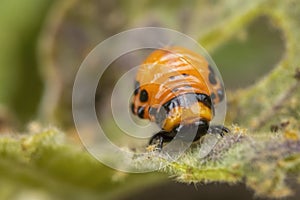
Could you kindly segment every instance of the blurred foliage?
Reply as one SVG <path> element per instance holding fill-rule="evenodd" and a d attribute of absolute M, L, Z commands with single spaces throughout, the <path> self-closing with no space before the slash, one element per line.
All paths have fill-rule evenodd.
<path fill-rule="evenodd" d="M 259 196 L 272 197 L 284 197 L 293 193 L 284 181 L 291 175 L 299 179 L 299 166 L 300 146 L 299 140 L 300 96 L 296 70 L 299 66 L 300 38 L 300 6 L 296 0 L 270 0 L 244 1 L 232 0 L 198 1 L 194 0 L 186 1 L 177 0 L 159 1 L 142 0 L 138 1 L 112 0 L 90 0 L 86 1 L 72 0 L 58 1 L 54 3 L 49 0 L 39 1 L 35 0 L 19 1 L 1 0 L 0 5 L 0 23 L 2 30 L 0 34 L 1 47 L 0 60 L 0 101 L 4 108 L 0 110 L 0 124 L 6 132 L 17 125 L 10 121 L 28 122 L 34 118 L 39 110 L 38 120 L 44 120 L 72 130 L 71 95 L 74 77 L 82 60 L 95 45 L 109 36 L 130 28 L 142 26 L 160 26 L 178 30 L 195 38 L 211 53 L 224 77 L 225 85 L 236 90 L 228 90 L 229 104 L 227 124 L 238 123 L 233 129 L 233 133 L 220 140 L 213 152 L 202 160 L 197 158 L 200 150 L 198 146 L 192 149 L 176 162 L 166 162 L 163 155 L 153 151 L 153 157 L 145 159 L 133 160 L 144 164 L 159 165 L 163 162 L 168 164 L 162 171 L 182 182 L 188 183 L 225 182 L 231 183 L 244 182 Z M 44 129 L 35 125 L 22 134 L 3 135 L 0 139 L 1 199 L 91 199 L 116 198 L 147 185 L 160 181 L 165 178 L 159 174 L 133 175 L 122 174 L 100 164 L 81 148 L 78 142 L 70 142 L 63 133 L 54 128 Z M 112 85 L 116 78 L 112 76 L 105 80 L 108 86 Z M 270 127 L 278 131 L 275 135 L 269 131 Z M 46 12 L 52 2 L 53 6 L 48 14 Z M 35 51 L 38 43 L 38 59 Z M 100 101 L 104 101 L 106 97 L 100 96 Z"/>
<path fill-rule="evenodd" d="M 299 176 L 300 164 L 300 135 L 298 131 L 289 127 L 275 136 L 274 132 L 254 133 L 249 133 L 245 129 L 235 126 L 231 128 L 232 132 L 220 139 L 209 154 L 203 158 L 201 155 L 207 151 L 205 147 L 205 141 L 188 151 L 177 160 L 170 161 L 168 153 L 163 153 L 153 152 L 153 157 L 149 158 L 138 157 L 134 161 L 142 167 L 165 166 L 160 170 L 176 177 L 177 181 L 190 184 L 195 183 L 225 182 L 232 184 L 243 182 L 254 191 L 257 196 L 264 197 L 281 198 L 294 194 L 288 184 L 287 179 L 292 176 Z"/>
<path fill-rule="evenodd" d="M 0 24 L 1 28 L 0 39 L 1 50 L 0 57 L 0 77 L 1 81 L 0 90 L 0 102 L 6 105 L 17 115 L 18 119 L 24 122 L 34 117 L 42 93 L 43 85 L 42 81 L 38 73 L 37 67 L 36 52 L 35 52 L 40 29 L 47 10 L 51 2 L 50 0 L 29 0 L 25 1 L 3 0 L 0 3 Z"/>
<path fill-rule="evenodd" d="M 5 136 L 0 138 L 0 157 L 1 155 L 0 168 L 1 184 L 0 195 L 1 199 L 64 199 L 99 199 L 112 198 L 112 196 L 124 195 L 134 189 L 142 188 L 147 184 L 154 183 L 163 178 L 153 175 L 132 175 L 128 176 L 125 174 L 114 170 L 102 165 L 89 154 L 81 149 L 80 146 L 75 147 L 66 139 L 64 134 L 58 130 L 54 128 L 41 129 L 38 124 L 32 123 L 28 134 L 24 135 L 16 135 L 12 137 Z M 143 181 L 147 178 L 147 182 Z"/>
<path fill-rule="evenodd" d="M 257 81 L 264 75 L 271 71 L 276 64 L 281 60 L 284 55 L 285 47 L 282 32 L 279 27 L 275 26 L 267 16 L 261 16 L 256 18 L 244 29 L 237 32 L 235 37 L 232 37 L 221 46 L 217 48 L 212 54 L 213 57 L 219 67 L 226 87 L 232 90 L 240 89 L 253 84 Z"/>

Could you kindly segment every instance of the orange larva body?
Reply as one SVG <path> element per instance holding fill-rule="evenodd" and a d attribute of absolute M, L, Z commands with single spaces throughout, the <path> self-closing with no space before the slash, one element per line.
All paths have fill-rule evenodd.
<path fill-rule="evenodd" d="M 200 121 L 205 123 L 205 129 L 208 128 L 208 124 L 213 117 L 213 105 L 223 100 L 224 96 L 224 88 L 219 78 L 204 57 L 187 49 L 180 47 L 170 47 L 163 50 L 156 50 L 149 55 L 139 68 L 136 76 L 135 89 L 134 95 L 131 107 L 133 113 L 137 115 L 141 118 L 148 119 L 157 123 L 161 128 L 164 133 L 174 132 L 179 125 L 185 125 L 196 124 Z"/>

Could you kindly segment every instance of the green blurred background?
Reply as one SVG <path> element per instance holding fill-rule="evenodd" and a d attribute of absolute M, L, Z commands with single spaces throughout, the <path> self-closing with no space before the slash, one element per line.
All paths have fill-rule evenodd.
<path fill-rule="evenodd" d="M 0 0 L 0 7 L 0 127 L 2 132 L 19 131 L 24 129 L 30 121 L 36 121 L 61 127 L 65 130 L 73 130 L 73 125 L 71 111 L 71 90 L 75 74 L 80 64 L 89 51 L 101 41 L 112 35 L 131 28 L 147 26 L 160 26 L 177 30 L 191 36 L 197 40 L 215 24 L 221 23 L 231 16 L 234 11 L 230 8 L 240 8 L 238 12 L 243 12 L 244 7 L 237 1 L 198 1 L 168 0 L 164 1 L 152 0 L 130 1 L 120 0 L 108 1 L 102 0 L 76 1 L 26 0 L 22 1 L 14 0 Z M 230 39 L 226 43 L 215 49 L 210 50 L 210 54 L 216 63 L 223 77 L 227 90 L 234 90 L 250 86 L 273 68 L 280 60 L 284 54 L 285 47 L 281 31 L 263 15 L 246 26 L 242 28 Z M 171 199 L 181 199 L 187 197 L 194 199 L 206 198 L 215 199 L 227 198 L 236 199 L 252 199 L 252 194 L 242 185 L 231 187 L 225 185 L 187 186 L 166 181 L 157 186 L 139 191 L 134 194 L 129 194 L 118 199 L 152 199 L 156 198 Z M 108 85 L 116 78 L 112 76 L 107 78 Z"/>
<path fill-rule="evenodd" d="M 1 104 L 15 114 L 15 118 L 23 122 L 34 119 L 43 90 L 43 83 L 37 65 L 37 54 L 36 50 L 37 46 L 38 38 L 41 28 L 50 6 L 53 1 L 16 1 L 2 0 L 0 3 L 0 22 L 1 26 L 0 41 L 1 48 L 0 59 L 0 76 L 1 80 L 0 95 Z"/>

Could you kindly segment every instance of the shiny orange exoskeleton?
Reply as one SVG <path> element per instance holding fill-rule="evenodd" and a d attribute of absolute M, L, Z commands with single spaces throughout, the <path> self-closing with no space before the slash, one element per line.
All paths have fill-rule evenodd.
<path fill-rule="evenodd" d="M 224 99 L 225 92 L 221 81 L 213 69 L 204 57 L 185 48 L 179 47 L 169 47 L 162 50 L 156 50 L 149 55 L 139 68 L 136 77 L 134 95 L 131 107 L 132 113 L 143 119 L 148 119 L 157 123 L 162 130 L 151 138 L 149 143 L 154 144 L 158 139 L 158 148 L 162 148 L 163 142 L 171 141 L 175 137 L 178 132 L 185 132 L 187 137 L 182 139 L 189 139 L 189 133 L 192 129 L 197 131 L 196 135 L 192 140 L 197 140 L 206 133 L 217 133 L 223 135 L 223 132 L 228 132 L 229 130 L 222 126 L 209 126 L 209 123 L 212 119 L 214 115 L 214 105 L 218 103 Z"/>

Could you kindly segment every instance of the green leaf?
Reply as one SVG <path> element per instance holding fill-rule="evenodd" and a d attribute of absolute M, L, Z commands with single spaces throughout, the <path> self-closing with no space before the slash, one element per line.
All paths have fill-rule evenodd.
<path fill-rule="evenodd" d="M 0 191 L 1 198 L 8 197 L 15 199 L 20 198 L 23 194 L 26 198 L 43 196 L 43 198 L 49 199 L 110 199 L 116 196 L 123 195 L 128 192 L 155 183 L 163 178 L 155 174 L 137 175 L 131 175 L 116 171 L 105 166 L 95 159 L 78 145 L 71 144 L 66 139 L 63 133 L 54 128 L 49 128 L 38 132 L 14 137 L 8 136 L 2 136 L 0 139 L 0 174 L 1 178 L 0 183 L 4 188 Z"/>

